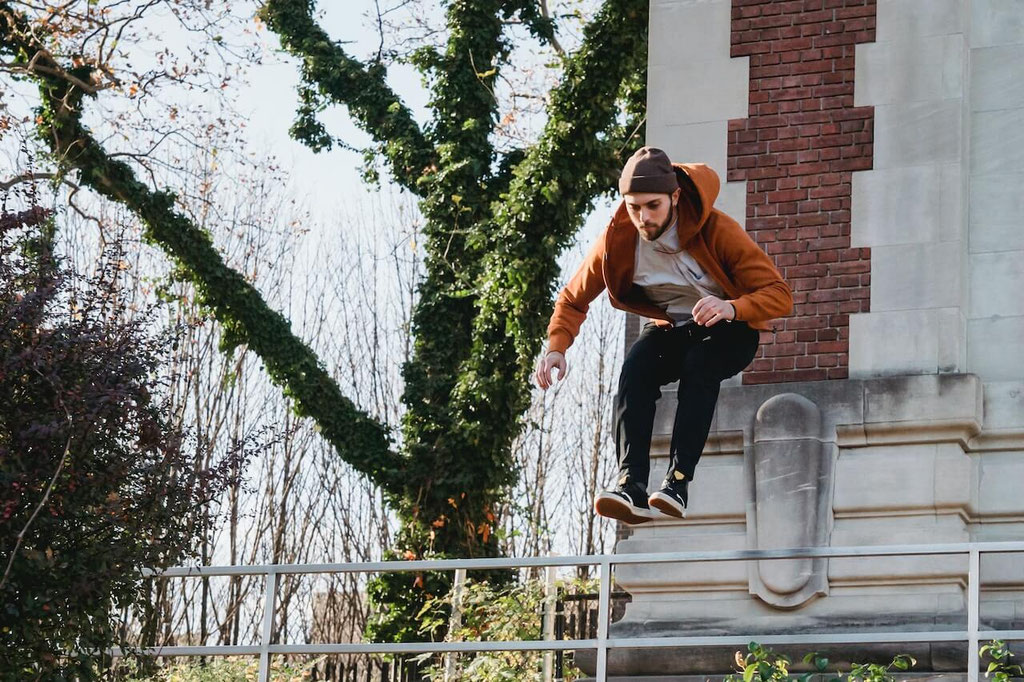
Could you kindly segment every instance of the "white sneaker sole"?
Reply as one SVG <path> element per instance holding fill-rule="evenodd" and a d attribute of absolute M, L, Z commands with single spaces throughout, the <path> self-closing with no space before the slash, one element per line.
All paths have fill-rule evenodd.
<path fill-rule="evenodd" d="M 681 519 L 686 518 L 686 508 L 674 499 L 660 492 L 655 492 L 648 499 L 649 505 L 664 514 L 672 517 Z"/>
<path fill-rule="evenodd" d="M 595 497 L 594 508 L 596 513 L 601 516 L 618 520 L 630 525 L 638 525 L 652 521 L 654 517 L 653 512 L 638 507 L 634 507 L 617 495 L 609 493 L 600 493 Z"/>

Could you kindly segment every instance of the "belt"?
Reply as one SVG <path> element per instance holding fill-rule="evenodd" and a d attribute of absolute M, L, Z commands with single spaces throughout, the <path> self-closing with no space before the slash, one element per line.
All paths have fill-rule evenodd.
<path fill-rule="evenodd" d="M 673 326 L 678 332 L 683 334 L 688 338 L 698 338 L 702 339 L 710 338 L 712 334 L 711 328 L 699 325 L 691 320 L 688 320 L 681 323 L 677 323 Z"/>

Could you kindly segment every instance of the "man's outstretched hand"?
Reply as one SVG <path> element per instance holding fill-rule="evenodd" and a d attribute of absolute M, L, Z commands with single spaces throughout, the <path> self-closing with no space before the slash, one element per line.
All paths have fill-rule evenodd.
<path fill-rule="evenodd" d="M 731 320 L 735 318 L 735 309 L 731 303 L 720 299 L 714 296 L 707 296 L 700 299 L 693 308 L 691 313 L 695 322 L 699 325 L 706 326 L 712 326 L 723 320 Z"/>
<path fill-rule="evenodd" d="M 535 381 L 540 388 L 546 390 L 553 385 L 553 380 L 551 374 L 552 370 L 557 368 L 558 372 L 557 380 L 561 381 L 567 373 L 567 365 L 564 353 L 553 351 L 547 353 L 539 362 L 535 375 Z"/>

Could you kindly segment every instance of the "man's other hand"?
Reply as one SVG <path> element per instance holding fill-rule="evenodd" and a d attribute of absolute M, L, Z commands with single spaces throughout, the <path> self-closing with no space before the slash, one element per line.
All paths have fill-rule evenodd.
<path fill-rule="evenodd" d="M 540 388 L 547 390 L 553 383 L 551 373 L 553 369 L 557 368 L 558 372 L 557 378 L 560 382 L 566 374 L 567 370 L 567 364 L 564 354 L 560 352 L 554 351 L 546 354 L 539 363 L 535 376 L 535 381 Z"/>
<path fill-rule="evenodd" d="M 731 320 L 735 318 L 735 309 L 731 303 L 722 300 L 714 296 L 707 296 L 699 300 L 692 310 L 692 315 L 694 320 L 698 325 L 707 326 L 712 326 L 723 320 Z"/>

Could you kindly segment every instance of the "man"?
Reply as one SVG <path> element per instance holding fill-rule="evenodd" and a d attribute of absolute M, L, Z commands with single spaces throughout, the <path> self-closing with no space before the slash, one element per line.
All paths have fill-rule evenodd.
<path fill-rule="evenodd" d="M 616 449 L 619 467 L 618 484 L 595 497 L 596 513 L 634 525 L 654 518 L 652 507 L 669 516 L 684 518 L 688 501 L 688 488 L 706 441 L 722 381 L 742 371 L 755 356 L 760 334 L 770 320 L 791 313 L 792 293 L 769 257 L 759 248 L 736 221 L 712 207 L 721 186 L 717 174 L 704 164 L 672 164 L 662 150 L 644 146 L 627 161 L 618 184 L 623 201 L 571 280 L 558 296 L 548 329 L 548 348 L 534 376 L 542 390 L 551 386 L 554 368 L 560 381 L 568 369 L 564 354 L 579 332 L 590 304 L 606 287 L 612 306 L 651 318 L 627 354 L 620 373 L 615 418 Z M 666 478 L 660 489 L 648 497 L 649 454 L 656 404 L 662 384 L 680 381 Z"/>

